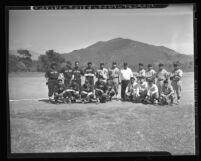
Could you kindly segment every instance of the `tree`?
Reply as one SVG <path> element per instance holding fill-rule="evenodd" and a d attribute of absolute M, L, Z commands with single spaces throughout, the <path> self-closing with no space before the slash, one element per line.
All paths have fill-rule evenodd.
<path fill-rule="evenodd" d="M 32 55 L 30 54 L 28 50 L 20 49 L 18 50 L 17 51 L 20 56 L 22 56 L 22 58 L 31 58 Z"/>
<path fill-rule="evenodd" d="M 33 64 L 31 57 L 32 56 L 28 50 L 21 49 L 16 51 L 18 52 L 18 53 L 20 57 L 20 61 L 23 62 L 24 66 L 25 64 L 26 70 L 26 71 L 30 71 L 31 68 Z"/>
<path fill-rule="evenodd" d="M 9 72 L 14 72 L 18 71 L 18 66 L 17 65 L 19 61 L 19 57 L 15 55 L 9 55 L 9 61 L 8 68 Z"/>
<path fill-rule="evenodd" d="M 53 50 L 49 50 L 47 51 L 46 51 L 45 55 L 40 55 L 38 59 L 39 65 L 39 70 L 42 71 L 46 71 L 53 62 L 57 64 L 59 68 L 61 68 L 61 64 L 66 61 L 65 60 L 61 55 L 61 54 L 58 53 Z"/>

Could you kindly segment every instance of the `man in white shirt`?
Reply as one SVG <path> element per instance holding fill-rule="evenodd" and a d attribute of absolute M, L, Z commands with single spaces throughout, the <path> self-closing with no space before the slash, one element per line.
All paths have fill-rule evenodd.
<path fill-rule="evenodd" d="M 172 81 L 171 84 L 172 85 L 175 92 L 177 96 L 177 101 L 178 105 L 180 103 L 181 93 L 181 86 L 182 84 L 181 79 L 183 75 L 183 71 L 180 69 L 181 65 L 178 61 L 177 63 L 174 63 L 174 69 L 172 73 L 171 72 L 170 80 Z"/>
<path fill-rule="evenodd" d="M 97 75 L 96 73 L 97 79 L 99 76 L 103 77 L 103 80 L 106 84 L 108 77 L 108 70 L 104 67 L 104 63 L 100 63 L 100 67 L 101 68 L 97 69 Z"/>
<path fill-rule="evenodd" d="M 156 104 L 158 103 L 159 94 L 158 96 L 158 88 L 156 84 L 155 85 L 153 80 L 150 80 L 148 83 L 147 95 L 145 99 L 145 103 L 148 103 L 153 104 L 151 103 Z"/>
<path fill-rule="evenodd" d="M 131 69 L 129 68 L 127 63 L 124 63 L 124 68 L 120 70 L 120 77 L 121 91 L 121 95 L 122 101 L 125 101 L 126 97 L 125 99 L 125 92 L 126 88 L 130 81 L 130 78 L 133 77 L 133 73 Z"/>
<path fill-rule="evenodd" d="M 132 77 L 131 76 L 130 82 L 126 88 L 125 93 L 128 100 L 129 101 L 136 101 L 139 96 L 139 86 L 137 82 L 136 83 L 136 78 Z"/>

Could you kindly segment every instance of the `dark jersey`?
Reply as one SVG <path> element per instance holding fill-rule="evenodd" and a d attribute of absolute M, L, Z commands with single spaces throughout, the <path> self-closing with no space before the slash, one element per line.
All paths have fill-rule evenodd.
<path fill-rule="evenodd" d="M 71 68 L 63 68 L 61 72 L 62 72 L 66 80 L 67 79 L 71 79 L 73 74 L 73 69 Z"/>
<path fill-rule="evenodd" d="M 49 79 L 58 79 L 59 75 L 59 72 L 57 70 L 53 70 L 52 69 L 48 70 L 45 74 L 45 77 Z"/>
<path fill-rule="evenodd" d="M 74 68 L 73 70 L 74 80 L 80 80 L 81 79 L 81 75 L 83 75 L 83 71 L 79 68 Z"/>
<path fill-rule="evenodd" d="M 90 84 L 84 84 L 82 87 L 82 91 L 89 92 L 93 92 L 93 89 Z"/>
<path fill-rule="evenodd" d="M 107 89 L 108 89 L 106 83 L 102 81 L 102 82 L 97 81 L 95 84 L 95 88 L 103 90 L 105 93 Z"/>
<path fill-rule="evenodd" d="M 64 84 L 60 85 L 61 84 L 57 84 L 55 87 L 55 88 L 54 92 L 59 94 L 63 92 L 66 88 Z"/>
<path fill-rule="evenodd" d="M 95 74 L 95 69 L 93 68 L 88 68 L 88 67 L 84 70 L 84 74 Z"/>
<path fill-rule="evenodd" d="M 80 87 L 78 83 L 73 83 L 72 85 L 72 89 L 76 91 L 80 91 Z"/>

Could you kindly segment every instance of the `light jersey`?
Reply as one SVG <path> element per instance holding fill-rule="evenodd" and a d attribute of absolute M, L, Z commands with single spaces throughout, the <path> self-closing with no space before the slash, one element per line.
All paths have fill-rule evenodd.
<path fill-rule="evenodd" d="M 138 76 L 144 76 L 145 78 L 146 74 L 146 70 L 144 69 L 138 71 Z"/>
<path fill-rule="evenodd" d="M 152 86 L 148 85 L 148 92 L 147 90 L 148 93 L 146 94 L 151 95 L 158 92 L 158 88 L 156 84 L 152 84 Z"/>
<path fill-rule="evenodd" d="M 147 78 L 149 78 L 155 76 L 156 72 L 154 69 L 149 70 L 151 71 L 146 71 L 146 73 L 145 74 Z"/>
<path fill-rule="evenodd" d="M 164 85 L 162 88 L 161 92 L 162 94 L 167 95 L 174 92 L 173 87 L 170 85 L 168 85 L 167 89 Z"/>
<path fill-rule="evenodd" d="M 138 83 L 139 87 L 139 91 L 146 91 L 148 88 L 148 84 L 145 80 L 142 84 L 140 83 Z"/>
<path fill-rule="evenodd" d="M 171 75 L 172 77 L 173 75 L 173 81 L 176 81 L 180 80 L 181 80 L 181 79 L 183 75 L 183 71 L 180 69 L 176 70 L 174 70 Z M 178 77 L 180 78 L 178 80 L 175 78 Z"/>
<path fill-rule="evenodd" d="M 139 87 L 138 83 L 134 82 L 135 83 L 131 84 L 131 81 L 126 88 L 125 92 L 127 93 L 128 92 L 137 92 L 135 93 L 139 94 Z"/>
<path fill-rule="evenodd" d="M 97 72 L 98 76 L 103 76 L 104 80 L 107 80 L 108 76 L 108 69 L 104 68 L 102 69 L 98 69 Z"/>
<path fill-rule="evenodd" d="M 133 73 L 131 69 L 127 67 L 127 69 L 121 69 L 120 72 L 120 80 L 130 80 L 131 77 L 133 77 Z"/>
<path fill-rule="evenodd" d="M 109 70 L 109 78 L 119 78 L 120 71 L 119 68 L 115 67 L 117 68 L 112 69 L 111 67 Z"/>
<path fill-rule="evenodd" d="M 160 82 L 161 81 L 167 79 L 169 74 L 165 69 L 160 70 L 162 71 L 159 70 L 156 74 L 156 76 Z"/>

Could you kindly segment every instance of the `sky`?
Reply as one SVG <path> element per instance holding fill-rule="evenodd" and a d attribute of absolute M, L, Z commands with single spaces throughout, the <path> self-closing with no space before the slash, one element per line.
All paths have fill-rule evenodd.
<path fill-rule="evenodd" d="M 154 45 L 162 46 L 162 45 L 184 54 L 194 54 L 193 21 L 193 5 L 190 4 L 186 5 L 170 5 L 169 7 L 161 9 L 109 9 L 87 10 L 9 10 L 9 50 L 23 49 L 27 49 L 43 54 L 48 50 L 52 49 L 58 52 L 63 53 L 71 52 L 71 51 L 87 47 L 99 41 L 107 41 L 119 37 L 126 38 Z"/>

